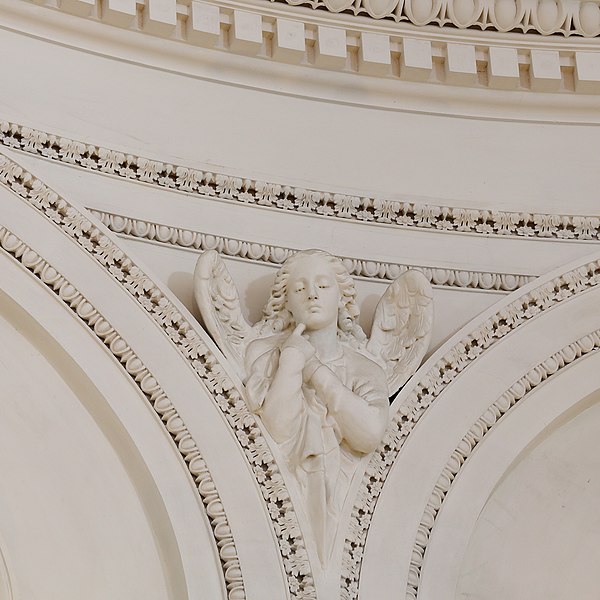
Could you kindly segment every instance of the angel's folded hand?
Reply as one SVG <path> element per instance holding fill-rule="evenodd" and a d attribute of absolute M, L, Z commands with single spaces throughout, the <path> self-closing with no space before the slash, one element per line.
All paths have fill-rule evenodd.
<path fill-rule="evenodd" d="M 317 369 L 321 367 L 323 364 L 317 357 L 314 353 L 313 356 L 309 358 L 304 366 L 303 373 L 303 379 L 304 383 L 308 384 L 312 378 Z"/>
<path fill-rule="evenodd" d="M 301 335 L 304 330 L 304 324 L 299 324 L 281 347 L 282 351 L 281 359 L 284 360 L 287 355 L 289 357 L 294 356 L 295 361 L 300 359 L 303 367 L 306 362 L 315 355 L 315 349 L 309 341 Z"/>

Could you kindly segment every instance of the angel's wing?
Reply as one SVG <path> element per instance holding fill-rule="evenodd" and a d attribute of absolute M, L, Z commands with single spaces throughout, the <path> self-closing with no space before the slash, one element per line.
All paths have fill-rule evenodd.
<path fill-rule="evenodd" d="M 251 325 L 247 322 L 242 313 L 238 292 L 229 272 L 219 254 L 212 249 L 203 253 L 198 259 L 194 274 L 194 294 L 205 326 L 223 353 L 233 364 L 240 378 L 244 379 L 244 357 L 245 349 L 253 336 Z"/>
<path fill-rule="evenodd" d="M 385 369 L 390 395 L 394 394 L 415 372 L 428 348 L 433 324 L 433 297 L 431 285 L 423 273 L 415 270 L 409 270 L 400 276 L 389 286 L 376 307 L 371 336 L 367 345 L 367 351 L 374 356 Z"/>

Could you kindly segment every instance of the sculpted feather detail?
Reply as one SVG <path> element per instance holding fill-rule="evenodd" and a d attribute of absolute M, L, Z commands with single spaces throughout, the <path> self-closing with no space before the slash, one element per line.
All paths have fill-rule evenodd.
<path fill-rule="evenodd" d="M 321 567 L 326 570 L 332 556 L 340 516 L 356 470 L 379 445 L 389 422 L 389 399 L 415 372 L 427 350 L 432 329 L 433 307 L 431 285 L 421 272 L 414 270 L 404 273 L 389 286 L 376 308 L 371 338 L 367 343 L 358 322 L 359 312 L 354 281 L 341 259 L 319 250 L 305 250 L 290 256 L 278 270 L 261 320 L 252 327 L 243 316 L 237 289 L 220 256 L 214 251 L 205 252 L 198 261 L 194 278 L 195 294 L 206 328 L 245 383 L 245 399 L 251 411 L 259 415 L 267 432 L 285 457 L 285 466 L 279 465 L 297 482 L 296 491 L 303 504 Z"/>
<path fill-rule="evenodd" d="M 380 300 L 375 312 L 371 334 L 367 347 L 368 352 L 374 356 L 386 373 L 390 396 L 396 393 L 417 370 L 429 346 L 433 322 L 433 297 L 431 285 L 425 276 L 419 271 L 409 270 L 397 278 L 388 288 Z"/>
<path fill-rule="evenodd" d="M 205 326 L 223 353 L 235 367 L 240 378 L 244 379 L 244 357 L 246 346 L 254 336 L 252 326 L 248 323 L 243 315 L 238 292 L 234 282 L 221 257 L 215 250 L 205 251 L 199 258 L 194 272 L 194 293 Z"/>

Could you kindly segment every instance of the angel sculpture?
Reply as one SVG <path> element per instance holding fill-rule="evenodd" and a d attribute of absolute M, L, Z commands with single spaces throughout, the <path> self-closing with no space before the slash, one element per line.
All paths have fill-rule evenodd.
<path fill-rule="evenodd" d="M 326 564 L 337 525 L 337 520 L 358 460 L 375 450 L 381 441 L 388 423 L 389 399 L 417 369 L 428 348 L 433 319 L 432 290 L 427 278 L 419 271 L 407 270 L 390 285 L 377 305 L 369 340 L 357 322 L 358 312 L 354 282 L 341 260 L 321 250 L 306 250 L 290 256 L 277 272 L 262 319 L 252 327 L 243 317 L 237 290 L 220 256 L 214 251 L 205 252 L 199 257 L 194 276 L 195 294 L 205 325 L 215 341 L 245 383 L 249 408 L 260 416 L 268 432 L 284 453 L 289 467 L 299 485 L 322 564 Z"/>

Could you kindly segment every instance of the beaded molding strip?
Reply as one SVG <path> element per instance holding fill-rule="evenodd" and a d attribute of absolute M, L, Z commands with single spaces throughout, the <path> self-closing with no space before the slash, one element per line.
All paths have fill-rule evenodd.
<path fill-rule="evenodd" d="M 358 596 L 358 586 L 363 553 L 370 523 L 377 501 L 388 474 L 399 452 L 416 424 L 446 387 L 483 352 L 520 326 L 561 302 L 567 301 L 600 284 L 600 259 L 585 264 L 535 288 L 491 316 L 487 320 L 455 346 L 416 382 L 406 401 L 392 418 L 382 442 L 371 458 L 364 475 L 351 516 L 349 530 L 345 543 L 342 569 L 341 600 L 356 600 Z"/>
<path fill-rule="evenodd" d="M 560 372 L 563 368 L 592 353 L 597 352 L 600 347 L 600 330 L 596 330 L 553 354 L 522 377 L 500 396 L 474 423 L 453 452 L 442 472 L 427 503 L 414 544 L 406 594 L 406 600 L 417 600 L 420 580 L 427 545 L 438 514 L 453 483 L 467 459 L 498 421 L 540 384 Z"/>
<path fill-rule="evenodd" d="M 47 219 L 51 221 L 84 250 L 130 293 L 133 298 L 150 316 L 170 340 L 210 392 L 213 399 L 232 429 L 261 491 L 277 542 L 288 585 L 294 597 L 304 600 L 316 600 L 316 592 L 305 545 L 290 497 L 279 469 L 254 416 L 248 409 L 245 401 L 210 349 L 205 344 L 191 322 L 186 319 L 144 272 L 85 215 L 9 158 L 0 154 L 0 183 L 19 196 Z"/>
<path fill-rule="evenodd" d="M 0 143 L 11 148 L 88 170 L 190 194 L 195 196 L 263 206 L 275 209 L 363 222 L 446 232 L 463 232 L 484 235 L 513 236 L 532 239 L 548 239 L 586 241 L 597 241 L 600 237 L 600 217 L 521 213 L 447 207 L 313 190 L 204 171 L 153 160 L 73 140 L 5 121 L 0 121 Z"/>
<path fill-rule="evenodd" d="M 200 251 L 214 249 L 223 255 L 276 265 L 280 265 L 297 250 L 235 239 L 174 227 L 97 210 L 89 209 L 91 213 L 114 233 L 127 237 L 150 240 L 162 244 Z M 494 291 L 510 292 L 535 279 L 535 276 L 506 274 L 431 267 L 411 266 L 352 258 L 340 257 L 352 276 L 385 281 L 392 281 L 410 268 L 423 272 L 430 282 L 437 286 Z"/>
<path fill-rule="evenodd" d="M 216 551 L 219 556 L 223 577 L 230 600 L 246 600 L 242 574 L 234 539 L 221 499 L 211 474 L 194 440 L 177 411 L 156 379 L 127 343 L 114 328 L 85 297 L 50 264 L 9 230 L 0 225 L 0 248 L 19 262 L 52 291 L 90 330 L 107 348 L 144 396 L 163 424 L 177 448 L 187 470 L 191 476 L 204 507 L 210 524 Z M 99 239 L 103 235 L 97 229 L 91 236 Z"/>

